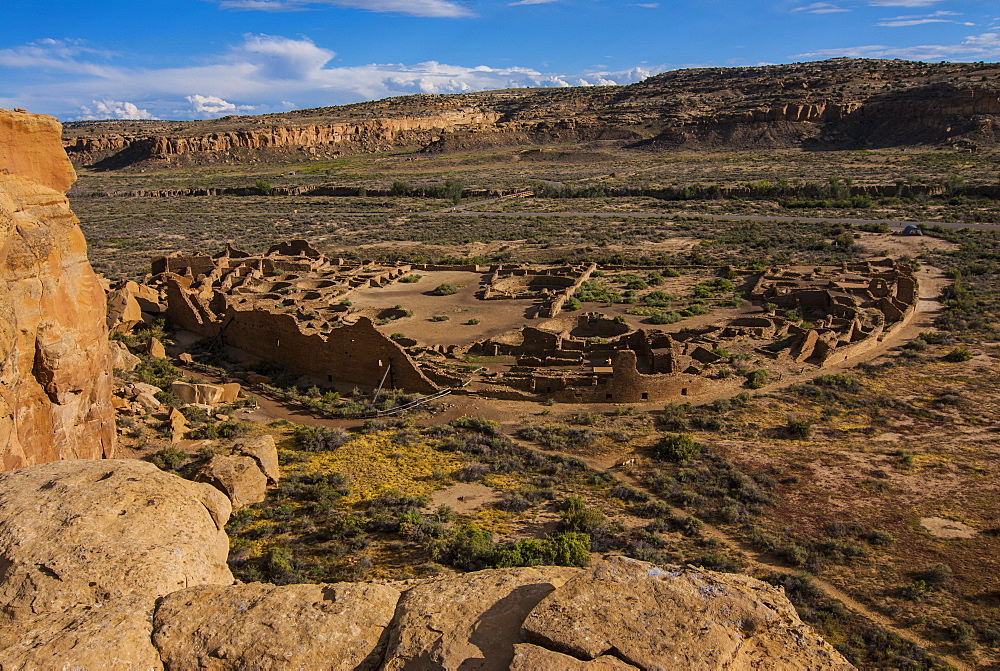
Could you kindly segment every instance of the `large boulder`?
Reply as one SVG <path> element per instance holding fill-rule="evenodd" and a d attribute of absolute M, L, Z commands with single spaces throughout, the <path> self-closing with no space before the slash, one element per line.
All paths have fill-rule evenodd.
<path fill-rule="evenodd" d="M 275 485 L 280 481 L 280 474 L 277 449 L 273 436 L 266 434 L 258 436 L 254 436 L 241 439 L 236 443 L 233 449 L 234 453 L 253 458 L 257 463 L 260 469 L 267 478 L 269 484 Z"/>
<path fill-rule="evenodd" d="M 111 341 L 110 346 L 113 369 L 129 372 L 135 370 L 141 363 L 141 359 L 130 352 L 126 345 L 119 341 Z"/>
<path fill-rule="evenodd" d="M 219 385 L 199 383 L 191 383 L 176 381 L 171 384 L 170 391 L 187 403 L 192 403 L 204 405 L 213 405 L 219 403 L 230 403 L 237 400 L 241 387 L 240 383 L 230 383 Z"/>
<path fill-rule="evenodd" d="M 153 619 L 153 641 L 168 669 L 337 669 L 376 668 L 381 655 L 379 642 L 394 613 L 399 593 L 396 589 L 383 585 L 358 583 L 277 585 L 254 583 L 229 587 L 203 586 L 177 591 L 161 600 Z"/>
<path fill-rule="evenodd" d="M 55 118 L 0 109 L 0 471 L 58 459 L 110 457 L 113 453 L 115 434 L 110 353 L 104 316 L 106 304 L 102 285 L 87 260 L 85 239 L 64 195 L 76 176 L 61 146 L 61 127 Z"/>
<path fill-rule="evenodd" d="M 626 662 L 643 669 L 852 669 L 843 657 L 802 622 L 781 590 L 745 575 L 715 573 L 694 568 L 662 567 L 621 557 L 613 557 L 578 575 L 540 602 L 523 623 L 526 641 L 584 660 L 593 660 L 612 652 Z"/>
<path fill-rule="evenodd" d="M 266 498 L 267 479 L 255 460 L 248 456 L 215 455 L 198 468 L 198 472 L 194 475 L 193 480 L 210 484 L 215 487 L 228 497 L 234 511 L 262 501 Z"/>
<path fill-rule="evenodd" d="M 523 642 L 521 627 L 523 621 L 537 604 L 567 580 L 580 573 L 579 569 L 552 567 L 490 570 L 431 580 L 411 588 L 402 595 L 390 633 L 384 669 L 397 670 L 416 668 L 415 664 L 424 664 L 421 668 L 456 669 L 506 669 L 514 658 L 514 645 Z"/>
<path fill-rule="evenodd" d="M 107 314 L 106 319 L 108 330 L 115 333 L 128 333 L 137 325 L 143 321 L 141 308 L 133 295 L 123 288 L 119 288 L 108 293 L 107 298 Z"/>
<path fill-rule="evenodd" d="M 232 510 L 229 500 L 211 485 L 191 482 L 160 470 L 150 463 L 134 460 L 65 460 L 0 474 L 0 598 L 0 612 L 18 617 L 104 603 L 113 598 L 138 595 L 155 597 L 198 584 L 232 584 L 233 578 L 226 562 L 229 548 L 224 526 Z"/>

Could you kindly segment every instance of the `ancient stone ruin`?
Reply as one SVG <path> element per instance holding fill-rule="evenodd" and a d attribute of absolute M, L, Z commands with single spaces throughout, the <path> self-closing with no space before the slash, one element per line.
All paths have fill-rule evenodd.
<path fill-rule="evenodd" d="M 565 311 L 566 302 L 599 268 L 594 264 L 560 267 L 528 266 L 449 266 L 361 263 L 329 258 L 301 240 L 272 246 L 265 254 L 253 255 L 228 247 L 217 256 L 168 256 L 153 261 L 154 283 L 165 296 L 166 314 L 175 325 L 296 371 L 322 384 L 344 384 L 372 388 L 381 385 L 427 394 L 447 389 L 501 398 L 551 398 L 569 403 L 660 401 L 708 393 L 736 393 L 747 379 L 733 372 L 737 361 L 752 362 L 770 380 L 858 357 L 877 346 L 884 333 L 909 318 L 917 302 L 917 281 L 910 267 L 889 259 L 820 267 L 780 267 L 739 277 L 749 302 L 739 311 L 656 329 L 594 311 Z M 485 337 L 454 342 L 456 326 L 446 333 L 451 342 L 436 341 L 416 327 L 416 336 L 392 332 L 412 316 L 406 300 L 433 293 L 419 290 L 434 284 L 433 277 L 458 274 L 477 284 L 463 300 L 484 307 L 495 323 Z M 496 364 L 473 370 L 462 362 L 485 358 Z M 424 285 L 407 294 L 410 278 L 421 277 Z M 517 317 L 500 321 L 503 309 Z M 652 272 L 664 269 L 652 267 L 632 270 Z"/>

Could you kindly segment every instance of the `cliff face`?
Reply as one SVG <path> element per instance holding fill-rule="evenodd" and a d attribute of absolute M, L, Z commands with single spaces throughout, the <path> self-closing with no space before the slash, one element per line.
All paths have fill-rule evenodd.
<path fill-rule="evenodd" d="M 79 138 L 66 144 L 66 151 L 79 163 L 93 162 L 104 168 L 114 168 L 145 160 L 170 160 L 190 154 L 199 154 L 218 159 L 241 158 L 259 151 L 290 149 L 308 150 L 320 147 L 340 153 L 370 153 L 390 150 L 396 147 L 426 144 L 434 140 L 441 132 L 487 132 L 494 128 L 501 114 L 472 108 L 464 108 L 426 116 L 402 116 L 394 118 L 377 118 L 351 122 L 295 126 L 279 125 L 264 128 L 214 132 L 203 135 L 173 137 L 169 136 L 130 136 L 114 134 Z"/>
<path fill-rule="evenodd" d="M 1000 75 L 1000 64 L 934 64 L 837 58 L 830 61 L 749 68 L 715 68 L 671 71 L 628 86 L 504 90 L 452 95 L 421 95 L 257 117 L 232 117 L 198 122 L 112 121 L 69 124 L 65 144 L 73 162 L 102 169 L 116 169 L 149 162 L 186 163 L 240 162 L 250 160 L 279 162 L 415 148 L 436 151 L 605 140 L 625 146 L 660 149 L 815 147 L 829 149 L 916 145 L 994 146 L 1000 143 L 1000 92 L 995 83 Z"/>
<path fill-rule="evenodd" d="M 0 318 L 0 468 L 5 470 L 66 458 L 98 458 L 112 456 L 114 441 L 114 416 L 110 401 L 112 382 L 105 318 L 105 295 L 86 257 L 86 243 L 64 194 L 75 180 L 74 170 L 60 147 L 61 128 L 55 118 L 0 109 Z"/>

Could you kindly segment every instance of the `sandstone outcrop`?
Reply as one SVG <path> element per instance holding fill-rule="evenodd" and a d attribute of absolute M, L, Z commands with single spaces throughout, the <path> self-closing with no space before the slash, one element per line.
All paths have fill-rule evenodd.
<path fill-rule="evenodd" d="M 522 641 L 521 626 L 526 617 L 538 603 L 567 580 L 579 574 L 579 569 L 546 567 L 501 569 L 430 581 L 407 590 L 401 598 L 390 634 L 385 669 L 390 670 L 409 669 L 415 660 L 420 660 L 429 667 L 453 670 L 469 668 L 506 668 L 514 658 L 514 646 Z"/>
<path fill-rule="evenodd" d="M 233 448 L 233 453 L 243 455 L 254 459 L 261 471 L 266 477 L 270 484 L 277 484 L 281 478 L 280 473 L 277 450 L 274 439 L 271 435 L 266 434 L 245 438 L 238 441 Z"/>
<path fill-rule="evenodd" d="M 539 604 L 522 624 L 526 640 L 585 660 L 593 660 L 612 651 L 622 659 L 642 669 L 737 669 L 750 668 L 851 669 L 836 651 L 803 624 L 781 591 L 746 575 L 721 575 L 701 570 L 676 567 L 663 568 L 617 556 L 577 575 Z"/>
<path fill-rule="evenodd" d="M 213 405 L 219 403 L 231 403 L 238 398 L 241 387 L 240 383 L 229 383 L 218 385 L 199 383 L 189 383 L 176 381 L 171 384 L 170 391 L 186 403 L 192 403 L 204 405 Z"/>
<path fill-rule="evenodd" d="M 50 117 L 0 110 L 0 317 L 0 469 L 5 470 L 58 459 L 111 457 L 114 449 L 114 413 L 111 404 L 111 358 L 104 321 L 99 316 L 105 313 L 105 294 L 87 259 L 85 241 L 64 194 L 76 177 L 60 146 L 60 125 Z"/>
<path fill-rule="evenodd" d="M 253 583 L 228 587 L 204 586 L 178 591 L 164 598 L 158 606 L 153 622 L 153 640 L 165 665 L 171 669 L 335 669 L 377 668 L 370 656 L 376 651 L 383 632 L 392 619 L 400 592 L 385 585 L 354 583 L 286 585 Z"/>
<path fill-rule="evenodd" d="M 197 482 L 204 482 L 215 487 L 229 498 L 234 511 L 262 501 L 266 498 L 267 477 L 263 473 L 254 459 L 248 456 L 215 455 L 202 465 L 192 479 Z"/>
<path fill-rule="evenodd" d="M 114 599 L 90 606 L 84 606 L 51 613 L 32 618 L 19 619 L 0 627 L 0 665 L 5 669 L 69 669 L 131 671 L 137 669 L 162 669 L 160 656 L 150 639 L 152 632 L 152 618 L 156 599 L 151 596 L 134 596 Z"/>
<path fill-rule="evenodd" d="M 124 596 L 160 596 L 198 584 L 232 584 L 233 577 L 227 565 L 228 540 L 223 528 L 232 510 L 228 499 L 211 485 L 190 482 L 164 472 L 149 463 L 133 460 L 64 460 L 0 474 L 0 567 L 0 612 L 9 616 L 26 616 L 103 603 Z"/>
<path fill-rule="evenodd" d="M 107 326 L 109 331 L 116 333 L 128 333 L 138 324 L 142 322 L 142 311 L 140 306 L 133 295 L 122 287 L 107 294 Z"/>
<path fill-rule="evenodd" d="M 225 564 L 228 500 L 211 486 L 189 482 L 144 462 L 72 460 L 29 467 L 0 476 L 0 668 L 151 669 L 481 669 L 625 671 L 629 669 L 850 669 L 842 657 L 801 622 L 780 589 L 748 577 L 680 567 L 663 567 L 615 556 L 597 560 L 592 568 L 535 567 L 492 570 L 405 582 L 277 585 L 256 583 L 235 585 Z"/>

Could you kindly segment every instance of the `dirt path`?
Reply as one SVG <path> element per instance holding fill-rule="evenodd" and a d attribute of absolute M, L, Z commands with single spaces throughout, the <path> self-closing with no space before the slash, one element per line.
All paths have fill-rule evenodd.
<path fill-rule="evenodd" d="M 828 597 L 842 603 L 846 607 L 884 629 L 929 651 L 934 649 L 936 644 L 919 634 L 896 624 L 889 618 L 855 599 L 838 587 L 820 577 L 807 571 L 773 563 L 766 554 L 758 551 L 742 539 L 736 538 L 719 528 L 709 523 L 703 523 L 702 535 L 724 545 L 731 551 L 737 553 L 745 567 L 743 572 L 750 575 L 772 572 L 786 573 L 797 572 L 807 576 L 811 582 Z M 973 669 L 971 665 L 951 655 L 935 652 L 932 653 L 956 669 Z M 637 477 L 628 472 L 620 471 L 619 476 L 633 487 L 655 496 Z M 572 456 L 580 458 L 592 468 L 603 470 L 607 467 L 596 459 L 566 454 L 567 457 Z M 691 517 L 687 512 L 671 506 L 671 512 L 680 517 Z"/>

